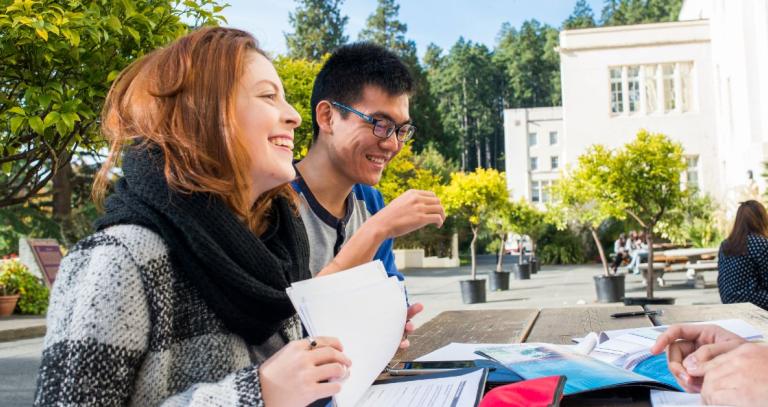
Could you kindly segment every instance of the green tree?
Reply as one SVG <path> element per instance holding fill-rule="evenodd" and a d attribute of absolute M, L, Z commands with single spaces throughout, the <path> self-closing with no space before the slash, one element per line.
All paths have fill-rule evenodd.
<path fill-rule="evenodd" d="M 682 146 L 662 134 L 654 134 L 641 129 L 634 140 L 615 152 L 611 160 L 610 169 L 604 186 L 614 204 L 623 206 L 624 211 L 642 227 L 646 233 L 648 246 L 647 295 L 649 299 L 653 297 L 654 276 L 653 271 L 653 251 L 654 233 L 659 222 L 672 219 L 669 214 L 683 204 L 686 191 L 681 190 L 680 183 L 681 173 L 686 169 Z"/>
<path fill-rule="evenodd" d="M 521 235 L 526 235 L 531 239 L 532 247 L 532 255 L 535 253 L 538 240 L 544 232 L 546 227 L 544 215 L 543 213 L 531 205 L 528 201 L 522 199 L 519 201 L 508 201 L 499 205 L 498 209 L 492 212 L 485 218 L 487 227 L 500 241 L 496 271 L 501 272 L 503 261 L 503 252 L 508 232 L 515 232 Z M 519 262 L 523 261 L 522 255 L 518 258 Z"/>
<path fill-rule="evenodd" d="M 444 158 L 434 149 L 429 147 L 422 153 L 413 153 L 413 143 L 409 142 L 403 148 L 398 155 L 394 157 L 384 171 L 382 178 L 377 186 L 384 198 L 385 202 L 389 202 L 410 189 L 430 190 L 438 194 L 449 181 L 452 163 Z M 423 248 L 427 256 L 444 256 L 450 253 L 450 247 L 452 228 L 449 221 L 441 228 L 429 226 L 400 237 L 395 240 L 395 247 L 407 249 L 414 248 Z"/>
<path fill-rule="evenodd" d="M 284 56 L 280 56 L 274 60 L 275 67 L 283 83 L 286 93 L 286 99 L 298 112 L 303 120 L 301 126 L 294 131 L 295 141 L 295 153 L 297 159 L 305 156 L 312 141 L 313 135 L 311 123 L 311 111 L 310 100 L 315 78 L 319 72 L 321 67 L 321 63 L 299 59 L 295 59 Z"/>
<path fill-rule="evenodd" d="M 376 43 L 400 54 L 408 52 L 414 47 L 414 42 L 406 39 L 407 25 L 398 20 L 399 10 L 400 7 L 395 0 L 378 0 L 376 9 L 368 18 L 366 22 L 366 27 L 359 33 L 359 39 L 363 41 L 370 41 Z"/>
<path fill-rule="evenodd" d="M 470 246 L 472 264 L 471 269 L 472 280 L 476 279 L 476 244 L 478 235 L 484 224 L 483 220 L 501 208 L 508 200 L 508 194 L 504 174 L 492 169 L 485 169 L 479 168 L 470 173 L 459 172 L 452 175 L 450 184 L 442 190 L 441 199 L 448 215 L 456 217 L 462 221 L 468 223 L 473 235 Z"/>
<path fill-rule="evenodd" d="M 610 275 L 607 259 L 597 231 L 602 222 L 611 217 L 622 219 L 626 216 L 623 206 L 612 200 L 613 196 L 604 186 L 611 172 L 613 153 L 601 145 L 591 146 L 587 152 L 578 157 L 578 163 L 576 167 L 566 173 L 551 189 L 555 203 L 549 205 L 548 212 L 548 217 L 556 225 L 559 230 L 565 230 L 569 223 L 575 223 L 588 228 L 598 250 L 605 275 Z"/>
<path fill-rule="evenodd" d="M 626 25 L 661 22 L 672 21 L 676 21 L 682 6 L 682 0 L 606 0 L 602 11 L 601 20 L 602 25 L 608 26 L 617 25 Z"/>
<path fill-rule="evenodd" d="M 495 52 L 495 60 L 503 71 L 506 84 L 506 91 L 504 96 L 505 106 L 514 108 L 550 106 L 558 105 L 560 100 L 559 54 L 554 50 L 558 43 L 559 32 L 552 27 L 534 20 L 524 21 L 519 30 L 506 23 L 502 27 L 498 37 L 498 41 Z"/>
<path fill-rule="evenodd" d="M 563 24 L 563 29 L 569 29 L 590 28 L 596 26 L 593 10 L 589 5 L 586 0 L 578 0 L 575 5 L 573 12 Z"/>
<path fill-rule="evenodd" d="M 439 145 L 446 156 L 459 159 L 462 171 L 479 167 L 490 168 L 501 167 L 500 158 L 502 154 L 503 138 L 502 118 L 503 106 L 501 95 L 502 85 L 501 73 L 493 62 L 492 53 L 487 47 L 460 38 L 447 55 L 442 57 L 438 47 L 431 46 L 425 58 L 432 94 L 436 100 L 445 133 Z"/>
<path fill-rule="evenodd" d="M 674 243 L 683 244 L 691 244 L 695 247 L 704 248 L 718 244 L 724 237 L 723 232 L 720 228 L 717 215 L 721 210 L 710 195 L 698 192 L 684 194 L 682 205 L 670 211 L 668 217 L 657 224 L 657 230 L 660 235 Z"/>
<path fill-rule="evenodd" d="M 289 56 L 300 59 L 306 59 L 312 61 L 318 61 L 325 55 L 332 52 L 335 48 L 346 43 L 349 38 L 343 34 L 348 20 L 348 16 L 342 16 L 340 9 L 343 0 L 298 0 L 299 5 L 295 12 L 289 13 L 289 22 L 294 31 L 290 33 L 285 33 Z"/>
<path fill-rule="evenodd" d="M 116 3 L 90 0 L 54 1 L 54 0 L 0 2 L 0 87 L 0 207 L 22 203 L 35 196 L 52 180 L 54 215 L 60 218 L 66 217 L 71 209 L 70 161 L 72 154 L 78 150 L 97 149 L 102 145 L 98 133 L 98 115 L 111 82 L 128 63 L 147 52 L 167 43 L 185 33 L 189 27 L 181 19 L 199 24 L 215 24 L 224 18 L 216 14 L 224 8 L 211 0 L 187 1 L 183 3 L 172 1 L 127 0 Z"/>
<path fill-rule="evenodd" d="M 504 248 L 508 232 L 512 229 L 512 219 L 513 203 L 509 201 L 505 201 L 504 203 L 500 203 L 499 207 L 484 219 L 486 227 L 491 233 L 499 239 L 499 247 L 497 253 L 497 259 L 496 272 L 502 272 L 503 259 L 504 255 Z"/>
<path fill-rule="evenodd" d="M 431 142 L 439 143 L 442 132 L 442 128 L 439 113 L 431 95 L 430 86 L 426 73 L 419 61 L 415 42 L 406 38 L 407 25 L 398 19 L 399 11 L 399 6 L 395 0 L 378 0 L 377 9 L 367 18 L 366 27 L 359 33 L 359 40 L 372 42 L 385 47 L 397 53 L 409 69 L 413 77 L 415 88 L 410 100 L 410 112 L 412 120 L 418 128 L 413 146 L 416 151 L 420 151 Z"/>

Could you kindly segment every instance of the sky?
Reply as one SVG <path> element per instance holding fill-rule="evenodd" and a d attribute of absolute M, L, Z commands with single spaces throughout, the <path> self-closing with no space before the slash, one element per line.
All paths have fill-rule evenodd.
<path fill-rule="evenodd" d="M 466 39 L 485 44 L 490 48 L 494 46 L 498 32 L 505 21 L 518 28 L 524 20 L 533 19 L 557 27 L 570 15 L 577 0 L 400 0 L 400 20 L 408 25 L 407 37 L 416 42 L 421 57 L 430 43 L 434 43 L 447 51 L 462 36 Z M 284 33 L 293 31 L 289 23 L 289 12 L 294 11 L 297 5 L 294 0 L 225 0 L 231 5 L 222 12 L 228 21 L 228 26 L 247 30 L 255 35 L 263 49 L 274 54 L 283 54 L 287 52 Z M 359 32 L 364 28 L 367 18 L 375 9 L 377 0 L 345 0 L 341 8 L 342 14 L 349 17 L 345 32 L 351 41 L 356 40 Z M 598 19 L 604 0 L 587 0 Z"/>

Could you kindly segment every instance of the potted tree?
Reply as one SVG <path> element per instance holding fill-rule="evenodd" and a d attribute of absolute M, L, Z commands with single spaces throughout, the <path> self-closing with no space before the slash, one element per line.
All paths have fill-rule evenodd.
<path fill-rule="evenodd" d="M 508 233 L 511 229 L 510 217 L 512 210 L 513 203 L 506 201 L 502 205 L 487 218 L 487 226 L 499 240 L 499 247 L 497 255 L 497 262 L 495 270 L 489 273 L 489 287 L 491 291 L 500 291 L 509 289 L 509 281 L 510 273 L 502 268 L 505 251 L 505 247 Z"/>
<path fill-rule="evenodd" d="M 515 219 L 516 229 L 520 234 L 530 239 L 531 249 L 526 260 L 524 250 L 521 250 L 517 268 L 521 270 L 521 275 L 525 274 L 526 267 L 529 274 L 535 274 L 538 272 L 540 265 L 536 255 L 537 243 L 545 231 L 546 227 L 545 217 L 543 213 L 526 201 L 522 200 L 516 205 L 516 212 L 514 215 Z"/>
<path fill-rule="evenodd" d="M 646 298 L 625 298 L 625 304 L 630 305 L 644 304 L 675 303 L 673 298 L 653 298 L 655 277 L 654 270 L 654 232 L 660 221 L 674 222 L 674 217 L 669 214 L 682 205 L 687 192 L 681 189 L 680 178 L 682 173 L 686 168 L 682 146 L 662 134 L 654 134 L 642 129 L 633 141 L 617 152 L 612 160 L 611 168 L 606 184 L 617 201 L 623 202 L 624 211 L 642 227 L 647 237 L 648 253 L 646 277 Z"/>
<path fill-rule="evenodd" d="M 610 217 L 621 219 L 626 216 L 621 203 L 611 199 L 610 191 L 604 188 L 610 169 L 609 162 L 612 154 L 602 146 L 597 145 L 592 147 L 584 154 L 579 157 L 577 167 L 566 173 L 562 179 L 551 188 L 556 203 L 550 205 L 548 213 L 552 221 L 558 229 L 563 230 L 568 227 L 569 223 L 576 223 L 588 228 L 598 250 L 602 265 L 603 273 L 594 277 L 597 300 L 604 303 L 622 301 L 625 295 L 625 276 L 621 274 L 615 274 L 610 270 L 606 256 L 598 236 L 597 229 L 604 220 Z"/>
<path fill-rule="evenodd" d="M 460 172 L 452 174 L 450 184 L 443 189 L 441 199 L 448 215 L 453 216 L 468 224 L 472 234 L 472 239 L 470 244 L 471 264 L 471 279 L 460 282 L 463 302 L 468 304 L 472 303 L 485 302 L 486 295 L 484 279 L 477 279 L 476 245 L 479 232 L 484 225 L 483 219 L 487 218 L 508 200 L 508 195 L 504 174 L 492 169 L 477 168 L 474 172 L 468 173 Z"/>

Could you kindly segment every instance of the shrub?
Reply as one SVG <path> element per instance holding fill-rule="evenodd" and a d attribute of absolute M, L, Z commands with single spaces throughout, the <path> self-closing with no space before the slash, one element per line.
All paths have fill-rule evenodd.
<path fill-rule="evenodd" d="M 548 225 L 546 231 L 538 241 L 536 255 L 543 264 L 577 264 L 584 262 L 584 252 L 582 239 L 575 233 L 569 229 L 558 231 L 554 225 Z"/>
<path fill-rule="evenodd" d="M 47 311 L 49 295 L 49 289 L 35 276 L 16 258 L 8 258 L 0 266 L 0 283 L 8 293 L 17 293 L 21 295 L 17 304 L 17 308 L 21 314 L 28 314 L 39 315 L 43 314 Z"/>

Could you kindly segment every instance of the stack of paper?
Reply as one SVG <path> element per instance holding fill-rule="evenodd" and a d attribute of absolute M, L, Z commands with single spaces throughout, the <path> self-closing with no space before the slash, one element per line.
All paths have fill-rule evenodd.
<path fill-rule="evenodd" d="M 661 334 L 666 331 L 667 325 L 654 327 L 627 329 L 601 332 L 598 336 L 592 333 L 586 337 L 580 339 L 578 350 L 600 360 L 628 370 L 633 370 L 638 364 L 651 357 L 650 348 Z M 745 321 L 735 319 L 702 322 L 696 324 L 715 324 L 736 334 L 747 340 L 762 339 L 762 333 Z"/>
<path fill-rule="evenodd" d="M 351 359 L 352 365 L 339 393 L 333 397 L 337 407 L 353 407 L 360 399 L 394 355 L 401 341 L 407 313 L 406 298 L 402 286 L 395 277 L 388 277 L 382 263 L 375 261 L 351 269 L 330 275 L 294 283 L 287 292 L 308 333 L 312 336 L 328 336 L 338 338 L 344 348 L 345 355 Z"/>

